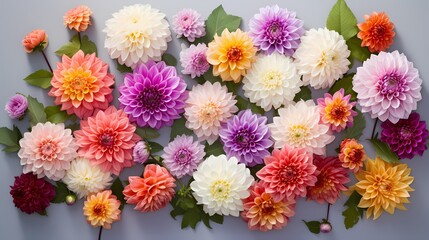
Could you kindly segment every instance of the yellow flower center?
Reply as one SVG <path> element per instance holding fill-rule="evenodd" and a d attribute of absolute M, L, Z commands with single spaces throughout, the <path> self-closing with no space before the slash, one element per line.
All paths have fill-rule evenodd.
<path fill-rule="evenodd" d="M 135 31 L 133 32 L 132 32 L 127 35 L 126 36 L 126 40 L 127 38 L 128 42 L 131 42 L 131 44 L 138 44 L 144 42 L 145 35 L 140 31 Z"/>
<path fill-rule="evenodd" d="M 65 95 L 68 95 L 71 100 L 75 100 L 82 101 L 87 94 L 92 94 L 92 92 L 98 88 L 94 83 L 96 83 L 97 79 L 94 75 L 93 77 L 90 70 L 86 70 L 81 67 L 77 67 L 79 68 L 70 69 L 64 73 L 63 80 L 63 85 L 62 87 Z"/>
<path fill-rule="evenodd" d="M 235 61 L 233 62 L 241 60 L 242 56 L 242 52 L 240 48 L 234 47 L 232 47 L 228 50 L 227 55 L 229 61 Z"/>
<path fill-rule="evenodd" d="M 282 85 L 282 75 L 280 72 L 276 71 L 270 71 L 264 74 L 262 81 L 264 86 L 264 87 L 268 89 L 274 89 Z"/>
<path fill-rule="evenodd" d="M 98 203 L 94 205 L 92 209 L 93 215 L 96 217 L 101 218 L 103 219 L 107 217 L 107 208 L 105 204 L 102 203 Z"/>
<path fill-rule="evenodd" d="M 213 198 L 217 201 L 223 201 L 227 199 L 228 199 L 231 190 L 231 186 L 230 183 L 224 180 L 218 180 L 214 182 L 211 187 L 211 194 Z"/>
<path fill-rule="evenodd" d="M 210 102 L 208 102 L 205 106 L 201 107 L 200 111 L 199 112 L 199 116 L 200 120 L 206 123 L 211 123 L 218 119 L 218 115 L 219 116 L 221 111 L 219 107 L 216 103 Z"/>
<path fill-rule="evenodd" d="M 299 146 L 305 144 L 308 136 L 309 136 L 309 130 L 307 126 L 301 125 L 294 125 L 289 128 L 288 135 L 289 142 L 296 146 Z"/>

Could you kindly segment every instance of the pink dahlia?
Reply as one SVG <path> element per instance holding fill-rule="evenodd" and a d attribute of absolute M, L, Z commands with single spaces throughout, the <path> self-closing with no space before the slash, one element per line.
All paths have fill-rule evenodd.
<path fill-rule="evenodd" d="M 112 87 L 114 83 L 114 76 L 108 72 L 108 65 L 94 54 L 89 54 L 85 55 L 83 51 L 80 50 L 70 58 L 64 54 L 62 57 L 62 62 L 57 63 L 57 69 L 54 70 L 54 75 L 51 81 L 52 87 L 48 94 L 55 98 L 55 105 L 61 105 L 61 110 L 66 110 L 69 115 L 74 114 L 80 118 L 86 118 L 93 115 L 96 110 L 105 110 L 113 99 L 112 94 Z"/>
<path fill-rule="evenodd" d="M 417 108 L 417 102 L 422 99 L 421 92 L 422 79 L 419 76 L 418 70 L 413 67 L 413 63 L 408 61 L 406 56 L 396 51 L 391 53 L 381 52 L 377 55 L 371 55 L 371 58 L 365 61 L 362 67 L 358 67 L 356 75 L 353 78 L 353 89 L 357 94 L 358 101 L 362 108 L 362 113 L 369 112 L 373 118 L 378 118 L 383 122 L 388 120 L 395 124 L 401 119 L 407 119 L 411 112 Z"/>
<path fill-rule="evenodd" d="M 317 176 L 317 181 L 315 185 L 307 188 L 307 195 L 308 199 L 317 201 L 322 204 L 325 202 L 332 204 L 334 204 L 339 197 L 341 191 L 346 191 L 348 188 L 344 185 L 350 181 L 348 174 L 348 169 L 342 167 L 342 163 L 338 158 L 334 157 L 330 157 L 324 158 L 318 155 L 314 155 L 313 162 L 316 166 L 319 173 Z"/>
<path fill-rule="evenodd" d="M 183 37 L 187 38 L 189 42 L 194 42 L 195 39 L 205 36 L 206 32 L 205 31 L 205 23 L 200 14 L 196 11 L 192 9 L 183 9 L 173 16 L 172 27 L 174 32 L 176 32 L 178 38 Z"/>
<path fill-rule="evenodd" d="M 204 43 L 200 43 L 197 45 L 190 45 L 190 48 L 184 49 L 180 52 L 180 61 L 183 68 L 182 73 L 191 75 L 191 78 L 193 78 L 201 76 L 209 70 L 210 66 L 207 60 L 206 53 L 208 48 Z"/>
<path fill-rule="evenodd" d="M 264 159 L 265 165 L 257 174 L 263 185 L 266 189 L 265 191 L 273 196 L 274 201 L 278 201 L 285 198 L 290 199 L 294 199 L 300 196 L 304 197 L 307 193 L 307 187 L 314 186 L 317 180 L 317 171 L 316 167 L 313 163 L 313 156 L 303 148 L 294 148 L 286 145 L 280 150 L 274 149 L 271 156 L 269 156 Z"/>
<path fill-rule="evenodd" d="M 18 155 L 21 159 L 21 163 L 24 167 L 22 172 L 26 173 L 32 172 L 40 178 L 45 176 L 52 180 L 57 181 L 63 178 L 66 172 L 70 167 L 70 162 L 77 157 L 77 151 L 78 147 L 70 129 L 65 129 L 64 124 L 55 124 L 49 122 L 45 123 L 39 123 L 32 128 L 30 132 L 26 132 L 23 137 L 19 142 L 21 148 L 18 153 Z"/>
<path fill-rule="evenodd" d="M 130 123 L 126 115 L 122 110 L 117 110 L 113 105 L 104 111 L 100 111 L 94 116 L 80 122 L 81 129 L 74 132 L 79 149 L 78 153 L 80 157 L 88 159 L 95 165 L 99 165 L 103 171 L 112 173 L 118 176 L 124 167 L 131 167 L 133 164 L 133 148 L 140 139 L 140 137 L 134 133 L 136 128 L 135 126 Z"/>

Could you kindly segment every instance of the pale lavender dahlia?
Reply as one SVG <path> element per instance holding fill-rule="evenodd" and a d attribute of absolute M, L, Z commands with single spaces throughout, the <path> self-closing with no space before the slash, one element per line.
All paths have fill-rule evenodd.
<path fill-rule="evenodd" d="M 180 114 L 184 112 L 185 101 L 188 94 L 186 90 L 187 86 L 185 82 L 177 73 L 174 67 L 168 66 L 162 61 L 155 63 L 153 60 L 136 67 L 133 72 L 125 75 L 124 82 L 119 88 L 120 94 L 119 100 L 121 107 L 128 115 L 131 121 L 136 123 L 139 127 L 144 127 L 148 126 L 152 128 L 159 129 L 164 126 L 171 126 L 174 120 L 180 118 Z"/>
<path fill-rule="evenodd" d="M 252 114 L 251 110 L 245 110 L 240 112 L 223 125 L 222 129 L 220 130 L 219 134 L 228 158 L 235 157 L 242 163 L 243 163 L 250 167 L 263 163 L 263 158 L 271 154 L 267 149 L 272 146 L 273 142 L 270 140 L 271 134 L 267 125 L 267 118 L 256 114 Z"/>
<path fill-rule="evenodd" d="M 417 102 L 422 99 L 421 92 L 422 79 L 419 77 L 419 73 L 417 69 L 413 67 L 413 63 L 408 61 L 406 56 L 396 51 L 391 53 L 381 52 L 377 55 L 371 55 L 370 59 L 366 60 L 361 67 L 357 68 L 357 72 L 353 78 L 353 89 L 357 94 L 358 102 L 362 107 L 362 113 L 369 112 L 372 118 L 378 118 L 383 122 L 388 120 L 395 124 L 401 119 L 407 119 L 411 112 L 417 108 Z"/>
<path fill-rule="evenodd" d="M 411 159 L 417 154 L 421 156 L 427 148 L 426 144 L 429 133 L 426 127 L 426 121 L 420 121 L 420 115 L 415 112 L 411 113 L 408 119 L 403 119 L 399 120 L 395 125 L 389 121 L 383 122 L 381 135 L 381 140 L 387 143 L 396 154 L 402 159 L 406 158 Z"/>
<path fill-rule="evenodd" d="M 172 26 L 173 30 L 177 35 L 178 39 L 183 36 L 188 39 L 189 42 L 194 42 L 195 39 L 205 36 L 206 32 L 205 31 L 205 25 L 204 21 L 201 16 L 198 12 L 192 9 L 183 9 L 173 16 Z"/>
<path fill-rule="evenodd" d="M 133 151 L 133 161 L 136 163 L 142 164 L 146 162 L 148 159 L 150 155 L 150 149 L 147 142 L 145 141 L 140 141 L 134 146 Z"/>
<path fill-rule="evenodd" d="M 206 53 L 208 48 L 205 43 L 201 43 L 197 45 L 190 45 L 190 48 L 184 49 L 180 52 L 180 61 L 183 68 L 182 73 L 191 75 L 192 78 L 198 77 L 202 75 L 210 69 L 210 65 L 207 60 Z"/>
<path fill-rule="evenodd" d="M 267 6 L 264 8 L 260 8 L 260 12 L 251 19 L 249 23 L 249 34 L 253 39 L 255 46 L 264 52 L 270 54 L 276 52 L 290 56 L 292 56 L 295 50 L 300 43 L 300 37 L 304 34 L 305 30 L 303 28 L 303 21 L 296 18 L 296 13 L 279 7 L 277 4 L 273 6 Z"/>
<path fill-rule="evenodd" d="M 164 153 L 161 157 L 164 159 L 163 162 L 170 171 L 173 176 L 180 178 L 186 175 L 191 175 L 198 165 L 202 160 L 205 155 L 204 146 L 197 141 L 194 141 L 192 136 L 182 135 L 178 136 L 164 148 Z"/>
<path fill-rule="evenodd" d="M 25 113 L 28 107 L 28 102 L 26 97 L 20 94 L 17 94 L 10 98 L 5 107 L 5 109 L 11 119 L 18 119 L 22 117 Z"/>

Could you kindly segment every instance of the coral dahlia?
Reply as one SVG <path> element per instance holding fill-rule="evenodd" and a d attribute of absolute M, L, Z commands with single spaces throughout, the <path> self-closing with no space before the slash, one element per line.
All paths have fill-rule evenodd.
<path fill-rule="evenodd" d="M 366 159 L 366 153 L 362 144 L 361 144 L 354 139 L 344 139 L 341 143 L 340 148 L 339 159 L 342 163 L 343 168 L 350 168 L 348 169 L 355 171 L 353 172 L 358 172 L 363 165 L 363 164 Z"/>

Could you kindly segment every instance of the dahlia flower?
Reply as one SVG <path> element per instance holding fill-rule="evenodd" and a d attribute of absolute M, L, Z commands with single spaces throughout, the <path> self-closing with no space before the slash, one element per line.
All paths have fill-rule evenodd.
<path fill-rule="evenodd" d="M 31 132 L 26 132 L 23 137 L 19 142 L 21 148 L 18 153 L 18 155 L 21 159 L 20 163 L 24 166 L 23 171 L 25 173 L 33 172 L 39 178 L 46 177 L 54 181 L 58 181 L 64 177 L 66 171 L 70 168 L 70 164 L 77 156 L 78 145 L 77 145 L 70 129 L 65 129 L 64 124 L 55 124 L 49 122 L 45 123 L 39 123 L 33 127 L 32 126 Z"/>
<path fill-rule="evenodd" d="M 207 82 L 203 85 L 199 85 L 193 86 L 192 90 L 189 92 L 189 96 L 186 101 L 185 112 L 184 116 L 187 118 L 186 127 L 194 131 L 200 141 L 206 140 L 210 145 L 217 139 L 221 128 L 221 124 L 225 123 L 238 109 L 235 105 L 236 102 L 234 94 L 228 92 L 226 87 L 217 82 L 213 84 Z"/>
<path fill-rule="evenodd" d="M 409 119 L 403 119 L 399 120 L 395 125 L 389 121 L 383 122 L 381 126 L 382 128 L 381 136 L 381 140 L 387 143 L 390 147 L 401 159 L 405 158 L 412 159 L 416 154 L 422 156 L 424 151 L 427 149 L 427 140 L 429 133 L 426 127 L 426 121 L 420 121 L 420 116 L 417 112 L 410 113 Z"/>
<path fill-rule="evenodd" d="M 136 128 L 129 121 L 126 115 L 122 110 L 117 110 L 113 105 L 104 111 L 100 111 L 94 116 L 90 117 L 86 120 L 80 122 L 81 129 L 74 132 L 79 149 L 79 156 L 87 159 L 94 165 L 100 166 L 103 171 L 112 173 L 118 176 L 124 167 L 131 167 L 133 164 L 132 154 L 134 145 L 141 139 L 138 135 L 134 133 Z"/>
<path fill-rule="evenodd" d="M 114 194 L 113 195 L 111 190 L 104 190 L 104 191 L 89 195 L 86 199 L 84 203 L 83 211 L 83 215 L 86 216 L 86 219 L 89 224 L 94 227 L 102 227 L 106 229 L 110 229 L 112 223 L 120 220 L 121 216 L 121 212 L 120 207 L 121 203 Z"/>
<path fill-rule="evenodd" d="M 48 36 L 45 31 L 40 29 L 36 29 L 27 34 L 22 41 L 22 44 L 24 48 L 27 53 L 31 53 L 37 50 L 43 50 L 47 47 L 48 43 Z"/>
<path fill-rule="evenodd" d="M 270 129 L 275 143 L 274 148 L 281 148 L 286 144 L 293 147 L 304 148 L 309 152 L 318 155 L 325 155 L 325 146 L 333 141 L 334 137 L 331 132 L 328 125 L 323 124 L 319 122 L 320 116 L 316 106 L 312 100 L 305 101 L 301 100 L 294 105 L 289 105 L 288 107 L 279 109 L 279 116 L 273 118 L 273 123 L 269 124 L 268 125 Z"/>
<path fill-rule="evenodd" d="M 183 9 L 173 16 L 172 26 L 173 30 L 177 35 L 177 38 L 184 37 L 190 42 L 194 42 L 195 39 L 205 36 L 206 32 L 205 31 L 205 23 L 200 14 L 196 11 L 192 9 Z"/>
<path fill-rule="evenodd" d="M 317 168 L 318 173 L 317 176 L 317 181 L 314 186 L 307 187 L 307 198 L 310 200 L 314 200 L 322 204 L 326 202 L 333 205 L 340 196 L 341 191 L 345 191 L 349 188 L 345 184 L 350 181 L 347 169 L 342 167 L 342 165 L 338 158 L 334 157 L 330 157 L 324 158 L 315 154 L 313 158 L 313 163 Z"/>
<path fill-rule="evenodd" d="M 294 56 L 299 75 L 303 75 L 303 80 L 305 85 L 309 85 L 317 89 L 331 87 L 335 81 L 339 79 L 348 71 L 350 63 L 348 59 L 350 52 L 343 37 L 337 32 L 328 30 L 327 28 L 321 28 L 308 30 L 302 38 L 301 36 L 301 43 L 296 51 Z"/>
<path fill-rule="evenodd" d="M 249 169 L 243 164 L 239 164 L 237 159 L 234 157 L 228 159 L 224 154 L 219 156 L 210 156 L 198 166 L 197 170 L 193 173 L 194 180 L 190 185 L 194 196 L 198 204 L 203 204 L 203 210 L 211 216 L 215 214 L 238 216 L 240 211 L 244 210 L 242 199 L 248 198 L 250 194 L 248 189 L 254 181 Z"/>
<path fill-rule="evenodd" d="M 143 178 L 135 176 L 129 176 L 129 184 L 124 188 L 123 193 L 128 204 L 136 205 L 133 209 L 143 212 L 156 211 L 166 206 L 173 198 L 175 191 L 175 180 L 165 168 L 154 164 L 149 164 L 144 168 Z"/>
<path fill-rule="evenodd" d="M 75 193 L 80 198 L 84 197 L 91 193 L 95 193 L 105 189 L 111 185 L 112 178 L 109 172 L 103 172 L 99 166 L 93 166 L 89 160 L 83 158 L 79 158 L 73 161 L 72 161 L 70 169 L 66 173 L 62 181 L 66 184 L 68 188 Z"/>
<path fill-rule="evenodd" d="M 268 54 L 272 54 L 274 52 L 291 56 L 300 43 L 300 37 L 304 34 L 303 21 L 296 18 L 296 13 L 279 7 L 277 4 L 273 6 L 267 6 L 264 8 L 260 8 L 259 13 L 253 16 L 249 23 L 249 35 L 252 37 L 256 47 Z"/>
<path fill-rule="evenodd" d="M 191 75 L 191 78 L 200 77 L 209 70 L 210 66 L 207 60 L 206 53 L 208 48 L 204 43 L 200 43 L 197 45 L 190 45 L 190 48 L 184 49 L 180 52 L 180 61 L 183 68 L 182 73 Z"/>
<path fill-rule="evenodd" d="M 341 143 L 340 148 L 339 159 L 342 163 L 342 166 L 349 169 L 354 171 L 355 173 L 359 171 L 362 166 L 363 168 L 363 164 L 366 159 L 366 153 L 362 144 L 361 144 L 354 139 L 344 139 Z"/>
<path fill-rule="evenodd" d="M 70 58 L 66 55 L 62 55 L 62 62 L 57 63 L 57 68 L 53 73 L 54 75 L 51 81 L 52 89 L 48 92 L 49 96 L 55 97 L 55 105 L 61 105 L 61 110 L 66 110 L 69 115 L 74 114 L 80 118 L 86 118 L 93 115 L 98 110 L 105 110 L 113 99 L 112 94 L 112 87 L 114 83 L 114 76 L 108 72 L 108 65 L 99 58 L 97 58 L 95 53 L 86 55 L 80 50 Z"/>
<path fill-rule="evenodd" d="M 54 186 L 50 183 L 46 181 L 42 178 L 39 178 L 31 173 L 24 173 L 19 176 L 15 176 L 14 186 L 10 186 L 10 194 L 13 198 L 13 202 L 17 208 L 26 213 L 31 214 L 35 212 L 39 213 L 43 213 L 48 206 L 50 205 L 50 201 L 53 200 L 56 194 Z"/>
<path fill-rule="evenodd" d="M 142 164 L 146 162 L 148 159 L 150 155 L 150 147 L 146 141 L 140 141 L 134 146 L 133 151 L 133 161 L 136 163 Z"/>
<path fill-rule="evenodd" d="M 267 149 L 272 146 L 273 143 L 270 139 L 271 134 L 267 125 L 267 118 L 265 117 L 254 114 L 249 110 L 242 111 L 230 118 L 222 128 L 219 133 L 220 138 L 223 144 L 223 147 L 228 157 L 236 157 L 239 162 L 251 167 L 263 163 L 263 159 L 270 154 Z"/>
<path fill-rule="evenodd" d="M 243 200 L 244 209 L 240 216 L 248 223 L 248 228 L 252 230 L 256 230 L 265 231 L 276 229 L 280 229 L 284 227 L 288 224 L 289 218 L 295 215 L 295 200 L 289 200 L 285 198 L 278 201 L 275 201 L 271 195 L 272 194 L 267 193 L 265 189 L 262 184 L 259 182 L 252 185 L 249 190 L 250 196 Z"/>
<path fill-rule="evenodd" d="M 266 111 L 269 111 L 272 107 L 276 109 L 283 105 L 287 106 L 288 104 L 292 103 L 296 93 L 298 93 L 302 84 L 300 77 L 297 73 L 296 67 L 291 58 L 277 53 L 274 53 L 270 55 L 266 55 L 260 54 L 256 59 L 256 61 L 243 79 L 243 84 L 244 95 L 249 98 L 250 101 L 261 107 Z"/>
<path fill-rule="evenodd" d="M 194 141 L 192 136 L 180 135 L 182 136 L 178 136 L 163 149 L 164 153 L 161 157 L 164 159 L 163 162 L 173 176 L 176 176 L 177 178 L 181 178 L 186 175 L 191 175 L 198 165 L 202 160 L 205 155 L 204 146 L 198 142 Z"/>
<path fill-rule="evenodd" d="M 313 157 L 311 153 L 307 152 L 305 148 L 296 148 L 286 145 L 280 150 L 274 149 L 271 156 L 269 156 L 264 159 L 265 165 L 261 170 L 257 172 L 257 177 L 261 180 L 261 184 L 265 187 L 265 191 L 271 195 L 275 201 L 280 201 L 285 198 L 292 200 L 298 197 L 304 197 L 307 193 L 307 187 L 314 186 L 317 180 L 317 176 L 318 172 L 316 167 L 313 163 Z"/>
<path fill-rule="evenodd" d="M 121 96 L 118 99 L 124 112 L 127 113 L 132 122 L 136 122 L 138 126 L 142 127 L 149 126 L 152 128 L 159 129 L 164 126 L 171 126 L 174 120 L 180 118 L 180 114 L 184 112 L 185 100 L 187 98 L 186 85 L 185 81 L 178 75 L 175 68 L 171 66 L 167 66 L 163 61 L 157 63 L 150 61 L 136 67 L 133 72 L 125 75 L 124 82 L 119 88 Z"/>
<path fill-rule="evenodd" d="M 410 197 L 409 192 L 414 191 L 410 186 L 414 179 L 414 177 L 410 176 L 412 170 L 405 164 L 394 164 L 388 163 L 380 158 L 376 158 L 375 160 L 369 160 L 365 162 L 365 170 L 359 172 L 355 174 L 358 181 L 355 186 L 355 189 L 362 197 L 358 205 L 361 208 L 367 208 L 366 217 L 370 218 L 372 214 L 375 221 L 378 217 L 382 214 L 383 210 L 391 214 L 393 214 L 396 208 L 402 210 L 406 210 L 404 204 L 409 202 L 408 197 Z"/>
<path fill-rule="evenodd" d="M 361 23 L 357 25 L 360 31 L 356 36 L 362 40 L 361 46 L 366 46 L 372 52 L 378 52 L 387 50 L 393 43 L 393 39 L 395 35 L 394 28 L 394 24 L 390 20 L 388 16 L 384 12 L 380 13 L 374 12 L 370 15 L 364 15 L 365 22 Z"/>
<path fill-rule="evenodd" d="M 74 29 L 78 32 L 82 32 L 86 30 L 87 30 L 88 26 L 91 25 L 91 20 L 90 18 L 92 13 L 91 9 L 88 6 L 82 5 L 75 8 L 71 9 L 65 14 L 63 18 L 64 20 L 64 25 L 71 29 L 69 30 Z"/>
<path fill-rule="evenodd" d="M 353 89 L 357 94 L 358 102 L 362 107 L 362 113 L 369 112 L 372 118 L 378 118 L 383 122 L 388 120 L 395 124 L 401 119 L 405 119 L 409 117 L 410 113 L 417 108 L 417 103 L 422 97 L 420 92 L 421 90 L 422 80 L 417 69 L 413 67 L 413 63 L 408 61 L 406 56 L 396 51 L 391 53 L 381 52 L 377 55 L 371 55 L 370 59 L 366 60 L 361 67 L 357 68 L 357 72 L 353 78 Z"/>
<path fill-rule="evenodd" d="M 317 100 L 318 106 L 318 110 L 321 116 L 321 122 L 329 126 L 332 131 L 340 132 L 347 127 L 353 127 L 353 117 L 358 114 L 352 109 L 355 106 L 356 102 L 350 102 L 351 94 L 344 96 L 344 90 L 342 88 L 333 95 L 326 93 L 324 94 L 324 98 L 320 98 Z"/>
<path fill-rule="evenodd" d="M 255 61 L 255 55 L 257 50 L 254 46 L 252 41 L 248 34 L 238 29 L 234 32 L 231 33 L 226 27 L 220 37 L 216 34 L 213 41 L 208 44 L 207 60 L 213 67 L 213 76 L 220 76 L 223 81 L 233 81 L 237 84 L 241 79 L 241 77 L 245 75 L 247 70 L 251 68 L 251 64 Z"/>
<path fill-rule="evenodd" d="M 5 107 L 5 109 L 11 119 L 18 119 L 23 117 L 28 107 L 28 101 L 26 97 L 20 94 L 15 94 L 14 96 L 10 98 Z"/>
<path fill-rule="evenodd" d="M 163 53 L 167 50 L 167 42 L 171 41 L 171 33 L 169 29 L 169 25 L 165 18 L 165 14 L 147 4 L 146 5 L 136 4 L 135 5 L 127 6 L 112 15 L 114 17 L 106 21 L 106 28 L 102 31 L 106 33 L 105 46 L 108 50 L 109 54 L 112 59 L 117 59 L 119 63 L 133 68 L 141 63 L 145 63 L 150 60 L 160 61 Z"/>

